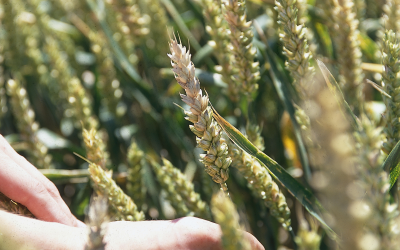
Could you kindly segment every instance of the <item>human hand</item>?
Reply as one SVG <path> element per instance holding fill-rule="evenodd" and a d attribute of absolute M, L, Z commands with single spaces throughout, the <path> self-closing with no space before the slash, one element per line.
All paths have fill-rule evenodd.
<path fill-rule="evenodd" d="M 222 232 L 219 225 L 205 220 L 193 217 L 185 217 L 169 221 L 154 221 L 132 222 L 113 222 L 109 224 L 105 238 L 106 244 L 106 250 L 128 249 L 145 250 L 158 250 L 162 249 L 187 250 L 222 250 L 221 239 Z M 253 250 L 264 250 L 264 248 L 258 240 L 251 234 L 244 232 L 245 239 L 249 241 Z"/>
<path fill-rule="evenodd" d="M 201 219 L 190 217 L 185 217 L 179 219 L 168 221 L 113 222 L 109 223 L 104 240 L 106 244 L 105 250 L 167 250 L 171 249 L 178 250 L 222 250 L 221 239 L 221 229 L 217 224 Z M 0 246 L 0 250 L 17 249 L 32 249 L 51 250 L 55 249 L 76 250 L 84 250 L 87 237 L 87 230 L 75 227 L 67 226 L 57 223 L 51 223 L 32 219 L 0 211 Z M 251 244 L 253 250 L 264 250 L 263 246 L 251 234 L 245 233 L 245 237 Z"/>
<path fill-rule="evenodd" d="M 86 226 L 74 217 L 65 203 L 62 199 L 55 185 L 38 171 L 38 170 L 23 157 L 18 154 L 9 144 L 1 134 L 0 137 L 0 192 L 2 193 L 11 199 L 27 207 L 31 213 L 37 217 L 38 219 L 50 222 L 58 222 L 70 226 Z"/>

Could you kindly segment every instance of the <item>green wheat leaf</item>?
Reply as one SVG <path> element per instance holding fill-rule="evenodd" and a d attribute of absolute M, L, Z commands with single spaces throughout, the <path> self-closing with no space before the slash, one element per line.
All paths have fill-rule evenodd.
<path fill-rule="evenodd" d="M 289 114 L 293 126 L 300 158 L 303 168 L 307 182 L 311 177 L 311 172 L 309 164 L 309 161 L 305 145 L 301 135 L 301 129 L 296 119 L 295 108 L 294 108 L 289 88 L 281 73 L 283 71 L 278 69 L 277 65 L 279 66 L 273 53 L 269 47 L 266 47 L 266 51 L 265 58 L 269 61 L 270 65 L 270 74 L 274 85 L 280 99 L 284 105 L 285 109 Z"/>
<path fill-rule="evenodd" d="M 328 86 L 329 89 L 334 96 L 340 107 L 344 106 L 345 107 L 345 111 L 342 110 L 343 115 L 346 117 L 345 113 L 347 112 L 350 116 L 352 118 L 350 122 L 354 129 L 358 131 L 359 123 L 357 118 L 351 109 L 349 105 L 345 99 L 343 94 L 339 85 L 328 69 L 325 65 L 324 63 L 319 60 L 317 60 L 318 65 Z"/>
<path fill-rule="evenodd" d="M 218 114 L 218 113 L 213 107 L 213 117 L 233 142 L 243 150 L 256 158 L 261 163 L 264 165 L 271 175 L 275 177 L 307 210 L 312 215 L 322 224 L 332 239 L 336 239 L 337 237 L 336 233 L 330 228 L 322 218 L 321 213 L 324 209 L 313 193 L 302 185 L 289 174 L 278 163 L 262 152 L 256 147 L 238 130 Z"/>
<path fill-rule="evenodd" d="M 382 165 L 382 169 L 388 173 L 389 174 L 390 188 L 392 188 L 394 184 L 397 180 L 400 174 L 400 141 L 399 141 L 392 150 Z"/>

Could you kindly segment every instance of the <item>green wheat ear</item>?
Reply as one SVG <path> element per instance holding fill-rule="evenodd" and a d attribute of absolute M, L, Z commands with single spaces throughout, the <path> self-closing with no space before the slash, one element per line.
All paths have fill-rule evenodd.
<path fill-rule="evenodd" d="M 219 192 L 212 197 L 211 204 L 211 209 L 214 216 L 215 221 L 220 225 L 222 232 L 222 244 L 224 249 L 229 250 L 250 250 L 251 246 L 245 237 L 244 232 L 240 230 L 241 228 L 239 224 L 239 216 L 233 203 L 223 192 Z"/>
<path fill-rule="evenodd" d="M 142 211 L 139 212 L 136 205 L 132 199 L 127 195 L 123 191 L 115 182 L 111 176 L 113 171 L 105 171 L 98 165 L 89 161 L 89 160 L 78 154 L 74 153 L 78 157 L 89 163 L 89 169 L 90 177 L 94 184 L 94 188 L 98 195 L 101 196 L 108 197 L 109 206 L 109 210 L 111 215 L 111 220 L 124 221 L 141 221 L 146 219 Z"/>

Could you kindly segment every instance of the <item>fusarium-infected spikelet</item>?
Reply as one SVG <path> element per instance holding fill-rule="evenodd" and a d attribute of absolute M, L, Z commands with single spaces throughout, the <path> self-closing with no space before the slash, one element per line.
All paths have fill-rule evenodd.
<path fill-rule="evenodd" d="M 386 111 L 384 114 L 384 119 L 386 123 L 383 131 L 386 137 L 386 141 L 382 144 L 382 150 L 387 154 L 389 154 L 400 138 L 400 123 L 398 119 L 400 115 L 400 82 L 395 78 L 400 70 L 400 63 L 399 59 L 400 47 L 398 41 L 394 32 L 390 30 L 391 31 L 386 31 L 382 46 L 382 63 L 384 67 L 384 70 L 382 74 L 382 84 L 384 89 L 391 97 L 391 99 L 382 94 L 386 107 Z"/>
<path fill-rule="evenodd" d="M 40 142 L 36 134 L 39 128 L 39 124 L 35 120 L 35 114 L 31 106 L 27 93 L 26 89 L 22 87 L 19 81 L 10 79 L 7 83 L 7 91 L 11 99 L 12 111 L 17 122 L 17 126 L 20 132 L 24 137 L 24 139 L 29 145 L 30 150 L 29 150 L 32 157 L 33 163 L 36 167 L 45 169 L 52 168 L 51 157 L 48 153 L 47 147 Z"/>
<path fill-rule="evenodd" d="M 142 174 L 145 157 L 144 153 L 138 146 L 136 142 L 133 139 L 128 150 L 127 157 L 128 166 L 127 187 L 128 194 L 134 199 L 139 208 L 143 205 L 145 198 L 146 191 L 145 186 L 143 180 L 143 174 Z"/>
<path fill-rule="evenodd" d="M 223 249 L 228 250 L 250 250 L 251 248 L 249 242 L 245 239 L 244 232 L 240 230 L 241 228 L 239 224 L 239 216 L 234 205 L 230 199 L 223 193 L 219 192 L 213 196 L 211 203 L 211 209 L 216 223 L 220 225 L 222 232 L 222 241 Z"/>
<path fill-rule="evenodd" d="M 96 129 L 92 128 L 89 130 L 83 129 L 82 134 L 86 150 L 87 158 L 88 160 L 101 167 L 102 169 L 106 171 L 107 169 L 107 165 L 109 157 L 109 155 L 107 151 L 106 150 L 106 146 L 103 141 L 100 137 L 98 132 Z"/>
<path fill-rule="evenodd" d="M 166 191 L 167 195 L 166 199 L 169 201 L 176 212 L 178 217 L 192 215 L 189 210 L 184 201 L 182 197 L 177 191 L 175 188 L 175 180 L 173 180 L 159 164 L 153 161 L 152 160 L 151 164 L 153 168 L 159 182 L 162 188 Z"/>
<path fill-rule="evenodd" d="M 186 205 L 190 211 L 194 212 L 194 215 L 204 219 L 210 220 L 211 216 L 209 208 L 205 202 L 201 200 L 200 195 L 194 191 L 194 187 L 192 183 L 186 179 L 186 178 L 179 169 L 175 168 L 167 159 L 163 158 L 163 164 L 162 168 L 165 172 L 165 174 L 169 176 L 174 182 L 175 188 L 177 192 L 183 199 Z"/>
<path fill-rule="evenodd" d="M 365 195 L 363 199 L 368 205 L 370 212 L 368 218 L 365 222 L 365 233 L 372 237 L 379 243 L 376 249 L 388 250 L 396 248 L 395 238 L 397 237 L 398 231 L 396 228 L 395 220 L 399 213 L 396 204 L 390 204 L 390 199 L 389 189 L 390 185 L 387 173 L 381 167 L 380 157 L 381 128 L 376 128 L 376 125 L 368 119 L 366 115 L 362 115 L 360 121 L 360 130 L 355 135 L 359 157 L 359 167 L 358 171 L 361 178 L 361 183 L 362 187 L 365 191 Z"/>
<path fill-rule="evenodd" d="M 257 82 L 260 78 L 259 63 L 254 61 L 256 53 L 256 48 L 252 46 L 253 34 L 251 23 L 246 21 L 246 5 L 244 0 L 222 0 L 223 4 L 225 8 L 224 15 L 229 27 L 230 33 L 229 32 L 230 42 L 228 48 L 233 56 L 233 60 L 231 60 L 231 68 L 234 73 L 231 77 L 235 85 L 229 87 L 238 88 L 236 91 L 242 92 L 251 99 L 258 88 Z"/>
<path fill-rule="evenodd" d="M 95 185 L 93 185 L 98 195 L 108 197 L 110 211 L 112 216 L 111 216 L 113 220 L 134 221 L 140 221 L 145 219 L 143 212 L 139 212 L 136 205 L 131 198 L 122 191 L 122 190 L 109 175 L 99 166 L 93 163 L 89 163 L 89 168 L 90 176 Z"/>
<path fill-rule="evenodd" d="M 85 250 L 105 250 L 106 243 L 104 242 L 104 238 L 106 231 L 108 221 L 109 223 L 108 210 L 108 205 L 107 198 L 102 196 L 96 196 L 98 197 L 93 197 L 89 208 L 87 223 L 88 227 L 88 237 L 87 242 L 85 246 Z"/>
<path fill-rule="evenodd" d="M 340 76 L 339 78 L 339 82 L 342 87 L 346 99 L 349 104 L 357 114 L 359 112 L 363 97 L 362 94 L 362 82 L 364 76 L 361 67 L 361 60 L 362 54 L 360 48 L 360 43 L 358 38 L 359 34 L 358 25 L 359 27 L 359 21 L 355 18 L 354 5 L 353 1 L 345 1 L 331 0 L 333 3 L 332 15 L 334 23 L 332 32 L 333 38 L 332 36 L 337 53 L 337 57 Z"/>
<path fill-rule="evenodd" d="M 212 116 L 212 109 L 208 105 L 208 96 L 203 96 L 200 87 L 200 82 L 195 76 L 195 68 L 191 60 L 190 52 L 180 43 L 175 39 L 171 39 L 169 43 L 171 54 L 167 55 L 171 58 L 171 62 L 176 79 L 180 86 L 185 89 L 186 95 L 181 94 L 181 99 L 191 108 L 184 113 L 187 115 L 186 119 L 193 123 L 190 127 L 191 131 L 197 136 L 196 140 L 199 147 L 207 153 L 200 155 L 201 160 L 205 166 L 207 172 L 215 182 L 221 185 L 221 188 L 226 189 L 225 183 L 228 178 L 228 170 L 231 160 L 228 155 L 228 147 L 224 138 L 221 137 L 221 129 Z"/>
<path fill-rule="evenodd" d="M 278 23 L 280 27 L 280 32 L 279 37 L 283 44 L 283 54 L 287 57 L 287 61 L 284 63 L 294 79 L 294 85 L 301 99 L 304 99 L 307 91 L 310 87 L 310 80 L 311 80 L 315 70 L 310 64 L 312 57 L 306 37 L 307 30 L 303 24 L 298 25 L 298 9 L 296 4 L 296 0 L 276 0 L 275 3 L 276 7 L 275 8 L 278 13 Z"/>
<path fill-rule="evenodd" d="M 230 155 L 232 158 L 232 166 L 238 169 L 248 182 L 250 187 L 258 197 L 262 199 L 264 203 L 270 210 L 271 215 L 275 217 L 282 225 L 286 230 L 291 230 L 290 210 L 287 205 L 285 197 L 279 189 L 278 185 L 273 180 L 268 171 L 255 159 L 232 143 L 229 144 L 230 151 Z"/>
<path fill-rule="evenodd" d="M 4 195 L 5 194 L 0 193 L 0 210 L 2 209 L 9 212 L 19 215 L 32 218 L 36 218 L 35 217 L 25 206 L 16 203 Z"/>

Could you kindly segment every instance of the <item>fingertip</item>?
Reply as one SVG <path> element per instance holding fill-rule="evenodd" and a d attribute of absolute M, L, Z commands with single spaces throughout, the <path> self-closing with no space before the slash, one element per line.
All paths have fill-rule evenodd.
<path fill-rule="evenodd" d="M 86 228 L 87 227 L 86 224 L 79 220 L 76 220 L 77 224 L 77 227 L 80 228 Z"/>

